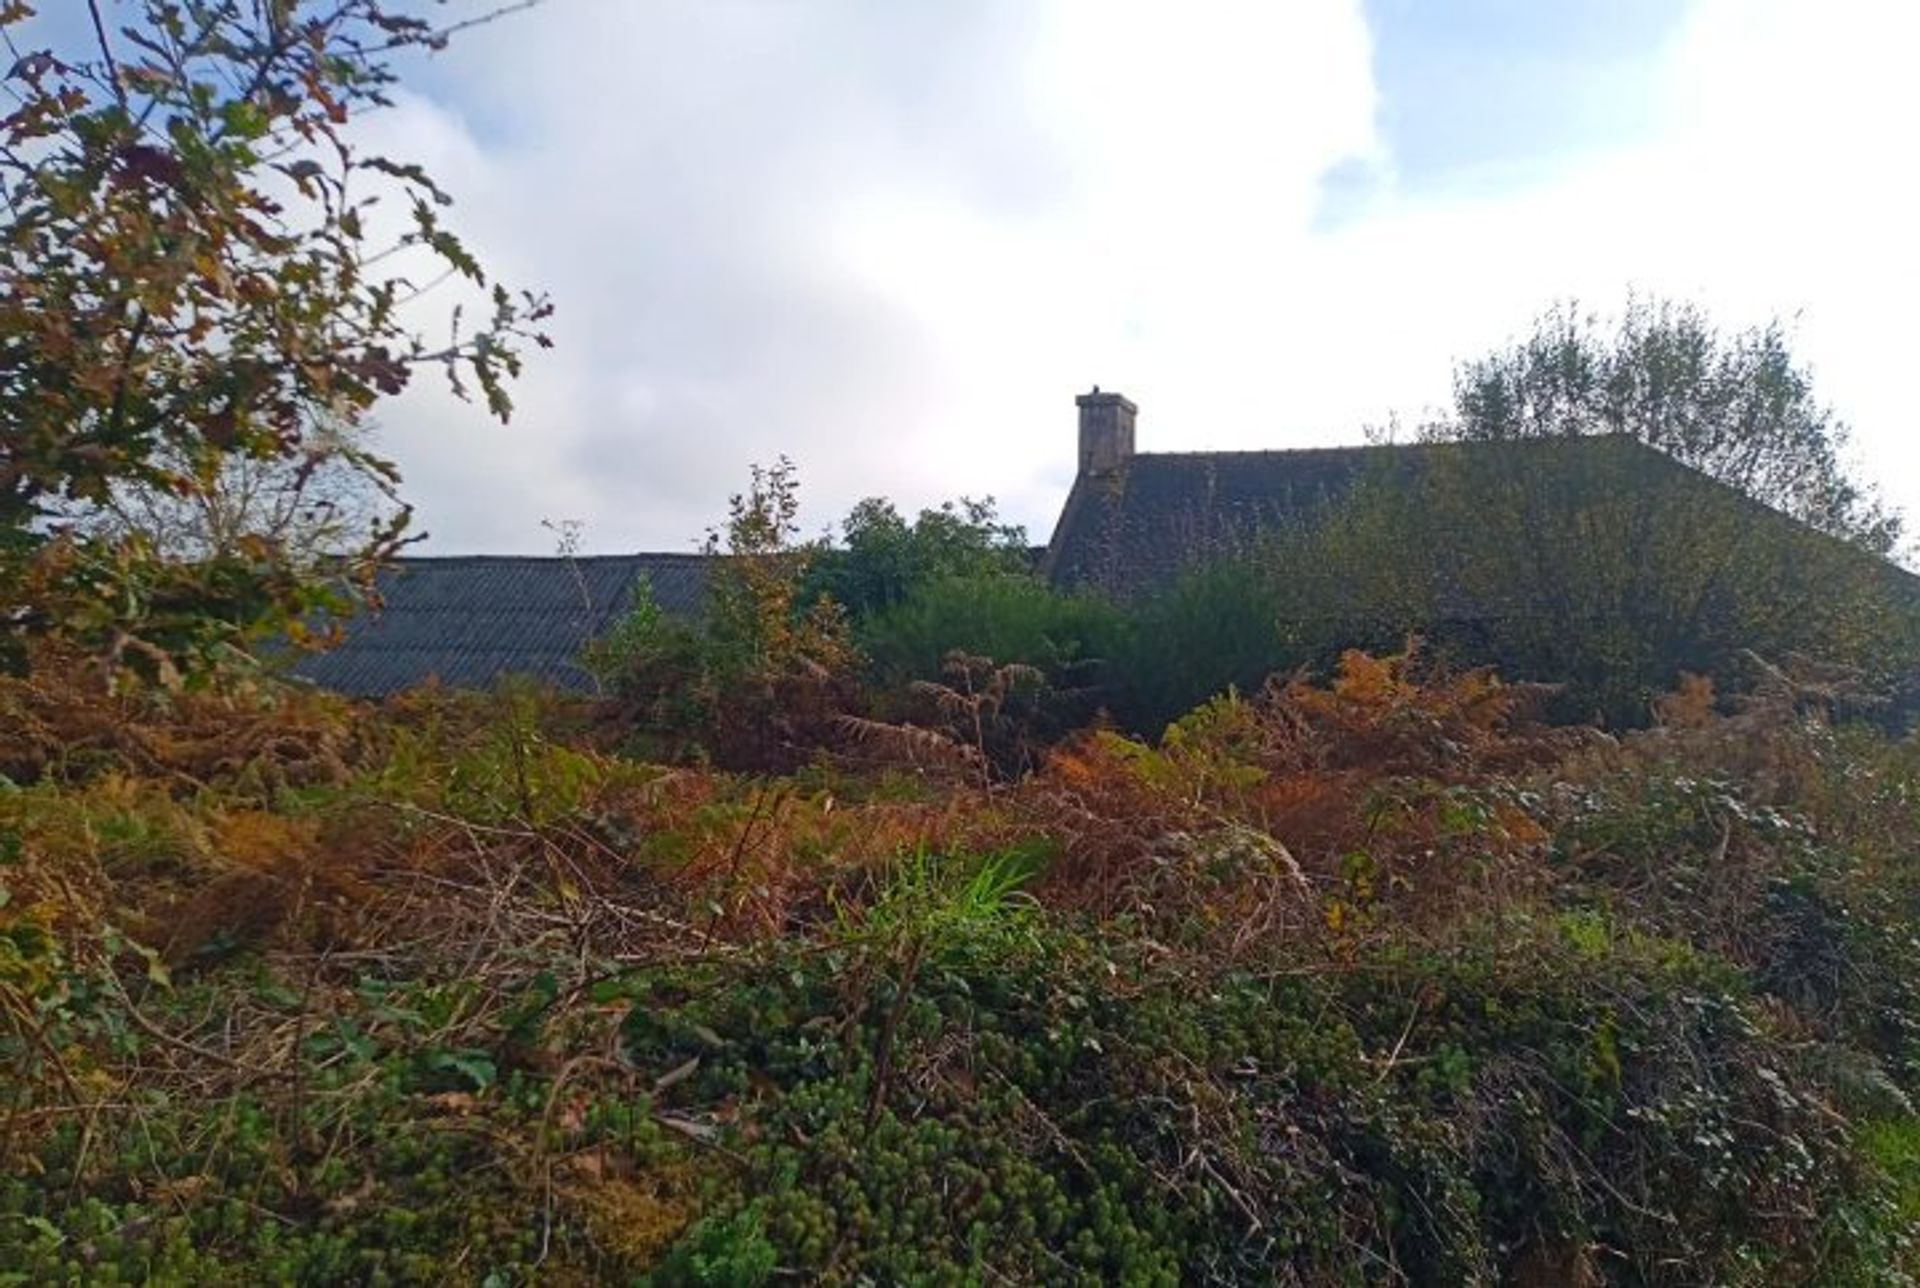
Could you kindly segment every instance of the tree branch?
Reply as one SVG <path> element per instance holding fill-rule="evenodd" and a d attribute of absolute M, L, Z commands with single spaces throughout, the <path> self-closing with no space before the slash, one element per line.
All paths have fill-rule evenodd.
<path fill-rule="evenodd" d="M 104 59 L 110 84 L 116 99 L 124 110 L 127 105 L 126 93 L 111 46 L 97 0 L 87 0 L 88 8 L 100 50 Z"/>

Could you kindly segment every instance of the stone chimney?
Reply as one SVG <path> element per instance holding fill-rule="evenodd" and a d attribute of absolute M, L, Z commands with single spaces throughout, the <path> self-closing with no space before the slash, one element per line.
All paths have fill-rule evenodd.
<path fill-rule="evenodd" d="M 1090 393 L 1077 396 L 1076 403 L 1079 410 L 1079 473 L 1086 476 L 1106 474 L 1119 469 L 1135 452 L 1135 420 L 1138 407 L 1119 393 L 1102 392 L 1096 385 Z"/>

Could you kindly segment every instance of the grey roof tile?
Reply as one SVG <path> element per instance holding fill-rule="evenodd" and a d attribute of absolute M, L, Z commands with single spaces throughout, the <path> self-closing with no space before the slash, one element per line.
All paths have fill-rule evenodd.
<path fill-rule="evenodd" d="M 582 648 L 632 608 L 636 587 L 644 581 L 663 610 L 680 615 L 697 615 L 706 589 L 707 557 L 693 554 L 640 554 L 573 558 L 481 556 L 401 559 L 380 575 L 378 586 L 384 606 L 345 622 L 343 642 L 329 651 L 300 657 L 291 668 L 293 675 L 352 696 L 379 697 L 435 679 L 459 687 L 488 687 L 504 674 L 523 674 L 576 690 L 587 686 L 590 678 L 578 662 Z"/>
<path fill-rule="evenodd" d="M 1587 439 L 1474 444 L 1422 443 L 1291 450 L 1137 454 L 1114 472 L 1077 478 L 1043 562 L 1046 574 L 1056 585 L 1094 587 L 1125 597 L 1162 585 L 1193 565 L 1250 551 L 1262 535 L 1290 527 L 1309 527 L 1324 519 L 1363 482 L 1409 477 L 1443 454 L 1518 455 L 1525 469 L 1560 475 L 1583 472 L 1597 453 L 1619 450 L 1620 439 L 1595 437 Z"/>

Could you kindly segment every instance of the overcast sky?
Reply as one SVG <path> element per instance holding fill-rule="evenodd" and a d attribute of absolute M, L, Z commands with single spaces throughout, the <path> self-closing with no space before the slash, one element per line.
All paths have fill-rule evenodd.
<path fill-rule="evenodd" d="M 1819 391 L 1854 427 L 1860 467 L 1909 510 L 1920 511 L 1911 381 L 1920 262 L 1912 129 L 1920 119 L 1920 5 L 1903 0 L 1311 0 L 1129 4 L 1116 0 L 548 0 L 544 7 L 468 35 L 413 76 L 411 94 L 370 126 L 390 150 L 415 155 L 456 194 L 458 223 L 501 278 L 552 292 L 556 350 L 536 355 L 504 429 L 426 381 L 379 415 L 435 553 L 550 551 L 541 519 L 581 521 L 588 551 L 688 548 L 755 463 L 785 452 L 799 464 L 811 530 L 875 493 L 911 509 L 959 494 L 988 495 L 1044 541 L 1072 476 L 1075 395 L 1096 382 L 1139 403 L 1141 451 L 1350 443 L 1393 413 L 1413 421 L 1446 399 L 1452 365 L 1513 336 L 1556 297 L 1617 307 L 1630 287 L 1699 301 L 1731 325 L 1791 314 Z"/>

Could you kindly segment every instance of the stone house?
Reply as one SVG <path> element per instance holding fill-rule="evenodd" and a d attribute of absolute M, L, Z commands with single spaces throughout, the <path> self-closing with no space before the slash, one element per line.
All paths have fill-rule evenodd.
<path fill-rule="evenodd" d="M 1061 588 L 1094 588 L 1124 599 L 1163 583 L 1194 564 L 1250 550 L 1267 534 L 1322 521 L 1364 484 L 1410 480 L 1443 465 L 1504 480 L 1541 504 L 1575 504 L 1601 490 L 1641 492 L 1670 487 L 1741 516 L 1739 523 L 1794 530 L 1795 540 L 1832 545 L 1831 540 L 1632 439 L 1599 436 L 1499 443 L 1378 445 L 1290 450 L 1146 453 L 1136 450 L 1137 406 L 1122 395 L 1096 389 L 1077 398 L 1078 470 L 1050 540 L 1037 555 L 1043 576 Z M 577 689 L 591 682 L 578 660 L 583 647 L 629 609 L 643 584 L 665 612 L 697 614 L 703 595 L 709 557 L 695 554 L 642 554 L 590 557 L 427 557 L 399 559 L 379 580 L 384 609 L 349 621 L 339 648 L 298 660 L 295 675 L 354 696 L 379 697 L 435 678 L 457 686 L 483 687 L 516 672 Z M 1528 611 L 1530 606 L 1487 602 L 1486 596 L 1442 592 L 1445 614 L 1462 621 Z M 1920 579 L 1888 564 L 1883 569 L 1920 603 Z"/>

